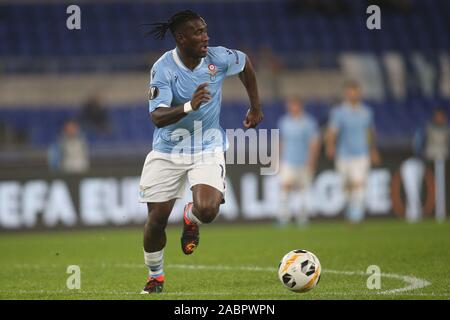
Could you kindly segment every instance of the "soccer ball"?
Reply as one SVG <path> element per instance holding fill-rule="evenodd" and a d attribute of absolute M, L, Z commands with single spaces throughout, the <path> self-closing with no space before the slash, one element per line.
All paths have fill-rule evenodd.
<path fill-rule="evenodd" d="M 305 292 L 310 290 L 316 286 L 320 279 L 321 271 L 321 267 L 319 259 L 311 252 L 304 250 L 293 250 L 285 255 L 279 264 L 278 273 L 279 278 L 282 284 L 288 289 L 295 292 Z"/>

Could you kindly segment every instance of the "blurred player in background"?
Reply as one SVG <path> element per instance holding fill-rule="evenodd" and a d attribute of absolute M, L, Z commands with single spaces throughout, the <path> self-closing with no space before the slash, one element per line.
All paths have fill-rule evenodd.
<path fill-rule="evenodd" d="M 348 202 L 346 212 L 346 216 L 349 222 L 353 224 L 361 222 L 364 218 L 365 196 L 365 186 L 371 164 L 378 164 L 380 160 L 378 151 L 375 142 L 375 130 L 372 110 L 361 101 L 361 90 L 358 83 L 352 81 L 345 84 L 345 101 L 334 109 L 331 114 L 326 136 L 326 153 L 329 158 L 335 160 L 336 169 L 343 179 L 346 188 L 348 192 Z"/>
<path fill-rule="evenodd" d="M 450 142 L 450 128 L 445 108 L 437 107 L 433 113 L 432 119 L 426 123 L 425 127 L 421 128 L 415 133 L 413 145 L 415 153 L 429 161 L 433 161 L 434 163 L 436 197 L 435 198 L 435 216 L 438 221 L 445 221 L 447 208 L 446 204 L 447 198 L 446 183 L 445 179 L 446 175 L 446 162 L 449 158 Z"/>
<path fill-rule="evenodd" d="M 88 141 L 81 131 L 78 122 L 73 119 L 69 119 L 64 123 L 62 131 L 60 134 L 58 141 L 50 146 L 48 152 L 48 163 L 51 169 L 71 174 L 78 174 L 85 173 L 89 170 L 90 164 L 89 150 Z"/>
<path fill-rule="evenodd" d="M 295 217 L 298 224 L 303 225 L 307 223 L 308 219 L 308 208 L 307 204 L 308 194 L 313 178 L 320 149 L 320 142 L 318 126 L 314 118 L 307 114 L 304 109 L 303 102 L 299 99 L 294 97 L 287 100 L 286 105 L 287 112 L 280 120 L 278 126 L 280 130 L 281 144 L 281 155 L 280 178 L 281 185 L 280 208 L 278 218 L 278 222 L 281 226 L 287 224 L 291 218 L 291 211 L 289 207 L 289 200 L 292 191 L 298 188 L 302 190 L 303 195 L 299 210 Z"/>
<path fill-rule="evenodd" d="M 167 22 L 153 24 L 155 28 L 150 32 L 158 39 L 162 39 L 169 29 L 176 42 L 176 48 L 165 53 L 152 67 L 150 78 L 149 107 L 152 120 L 156 127 L 153 139 L 153 149 L 148 155 L 145 161 L 140 182 L 140 201 L 148 205 L 148 219 L 144 229 L 144 259 L 149 271 L 149 276 L 142 293 L 158 293 L 162 291 L 164 282 L 163 259 L 166 237 L 165 230 L 169 216 L 177 198 L 182 198 L 187 180 L 193 193 L 193 201 L 185 206 L 181 242 L 182 252 L 190 255 L 199 244 L 199 224 L 212 222 L 218 214 L 220 204 L 224 202 L 225 182 L 225 167 L 224 152 L 227 146 L 225 133 L 219 123 L 222 81 L 227 77 L 238 74 L 249 96 L 250 108 L 243 123 L 246 128 L 254 128 L 263 119 L 257 88 L 255 72 L 247 56 L 242 52 L 221 47 L 208 47 L 207 25 L 203 18 L 196 13 L 188 10 L 175 13 Z M 219 133 L 212 137 L 205 137 L 207 131 Z M 180 137 L 184 141 L 190 141 L 180 148 Z"/>
<path fill-rule="evenodd" d="M 428 160 L 446 160 L 449 155 L 450 133 L 450 127 L 448 123 L 447 115 L 444 108 L 437 107 L 434 111 L 431 121 L 427 122 L 424 128 L 421 128 L 416 131 L 414 139 L 414 148 L 417 154 L 423 155 Z"/>

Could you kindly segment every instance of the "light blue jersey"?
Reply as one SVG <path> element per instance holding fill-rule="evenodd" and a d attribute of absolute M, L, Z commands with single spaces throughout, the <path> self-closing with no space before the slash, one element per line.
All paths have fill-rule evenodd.
<path fill-rule="evenodd" d="M 332 129 L 337 130 L 337 157 L 342 159 L 360 157 L 369 155 L 369 130 L 374 127 L 373 118 L 373 114 L 369 107 L 363 104 L 356 108 L 353 108 L 349 105 L 344 103 L 332 111 L 330 119 L 330 125 Z"/>
<path fill-rule="evenodd" d="M 205 88 L 210 91 L 211 99 L 207 103 L 202 103 L 199 109 L 190 113 L 176 123 L 160 128 L 155 129 L 153 139 L 153 150 L 166 153 L 178 152 L 181 146 L 181 152 L 190 153 L 195 153 L 203 151 L 226 151 L 228 144 L 224 130 L 220 126 L 219 121 L 222 93 L 222 83 L 225 78 L 240 73 L 244 68 L 247 56 L 242 52 L 221 47 L 209 47 L 207 55 L 194 70 L 188 69 L 181 60 L 177 48 L 167 52 L 154 64 L 151 70 L 149 101 L 149 112 L 153 111 L 159 107 L 169 107 L 181 105 L 191 100 L 193 94 L 198 86 L 206 82 L 210 84 Z"/>
<path fill-rule="evenodd" d="M 301 117 L 295 118 L 289 115 L 284 115 L 279 121 L 279 126 L 282 145 L 282 154 L 281 158 L 284 163 L 294 166 L 302 166 L 306 165 L 309 155 L 310 145 L 313 140 L 319 138 L 319 133 L 317 123 L 311 116 L 305 114 Z"/>

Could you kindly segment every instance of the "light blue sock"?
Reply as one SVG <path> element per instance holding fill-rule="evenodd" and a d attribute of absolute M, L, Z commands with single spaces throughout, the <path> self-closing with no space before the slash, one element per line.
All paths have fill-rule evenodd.
<path fill-rule="evenodd" d="M 346 215 L 348 220 L 354 223 L 358 223 L 362 221 L 364 218 L 364 206 L 359 203 L 350 203 L 347 209 Z"/>

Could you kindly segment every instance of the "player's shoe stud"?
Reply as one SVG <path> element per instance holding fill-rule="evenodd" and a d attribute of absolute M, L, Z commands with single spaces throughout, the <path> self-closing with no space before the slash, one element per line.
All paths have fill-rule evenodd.
<path fill-rule="evenodd" d="M 192 222 L 188 219 L 187 214 L 192 208 L 193 204 L 191 201 L 190 203 L 186 204 L 185 209 L 184 207 L 183 231 L 181 239 L 181 245 L 183 253 L 187 255 L 192 254 L 196 248 L 199 244 L 199 228 L 196 223 Z"/>
<path fill-rule="evenodd" d="M 147 282 L 144 288 L 142 289 L 141 294 L 161 293 L 163 290 L 164 280 L 165 279 L 161 277 L 161 279 L 157 279 L 149 276 L 147 279 Z"/>

